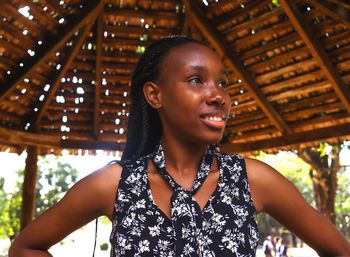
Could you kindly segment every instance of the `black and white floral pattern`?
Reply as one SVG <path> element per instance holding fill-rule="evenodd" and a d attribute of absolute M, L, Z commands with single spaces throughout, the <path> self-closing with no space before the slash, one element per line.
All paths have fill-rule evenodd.
<path fill-rule="evenodd" d="M 203 257 L 226 256 L 248 257 L 255 255 L 258 239 L 258 233 L 255 220 L 256 216 L 255 209 L 252 202 L 243 157 L 235 155 L 221 153 L 214 151 L 219 164 L 220 177 L 216 189 L 205 206 L 200 212 L 200 223 L 195 226 L 183 224 L 181 228 L 181 236 L 186 240 L 196 240 L 195 244 L 189 243 L 184 245 L 181 256 L 199 256 Z M 110 239 L 112 248 L 111 257 L 142 256 L 176 257 L 176 232 L 173 226 L 173 222 L 161 211 L 154 201 L 148 180 L 147 169 L 147 163 L 155 154 L 151 154 L 140 158 L 136 161 L 123 163 L 123 171 L 119 184 L 112 222 L 112 230 Z M 189 197 L 180 190 L 177 197 Z M 196 180 L 201 181 L 202 175 L 200 170 Z M 181 213 L 187 211 L 180 207 L 175 210 Z M 192 232 L 194 226 L 196 231 Z M 196 187 L 200 187 L 200 182 Z"/>
<path fill-rule="evenodd" d="M 173 194 L 171 198 L 171 218 L 172 224 L 175 234 L 174 240 L 175 256 L 178 257 L 187 257 L 185 256 L 199 257 L 199 239 L 201 238 L 202 224 L 202 213 L 200 207 L 194 198 L 195 193 L 197 192 L 210 172 L 215 152 L 214 147 L 209 147 L 202 159 L 191 191 L 188 190 L 180 186 L 171 176 L 165 168 L 165 159 L 163 150 L 161 145 L 158 145 L 152 159 L 158 171 L 164 178 L 166 180 L 173 190 Z"/>

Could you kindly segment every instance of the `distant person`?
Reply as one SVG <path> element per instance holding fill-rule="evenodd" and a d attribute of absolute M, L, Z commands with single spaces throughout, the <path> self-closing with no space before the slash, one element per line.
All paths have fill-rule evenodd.
<path fill-rule="evenodd" d="M 276 254 L 277 250 L 277 249 L 279 245 L 280 241 L 280 237 L 276 236 L 273 238 L 274 253 L 275 252 Z"/>
<path fill-rule="evenodd" d="M 273 256 L 274 246 L 272 240 L 272 238 L 269 234 L 264 241 L 263 244 L 263 252 L 265 256 L 266 257 L 271 257 Z"/>
<path fill-rule="evenodd" d="M 276 257 L 288 257 L 287 252 L 287 246 L 284 241 L 281 237 L 276 245 Z"/>

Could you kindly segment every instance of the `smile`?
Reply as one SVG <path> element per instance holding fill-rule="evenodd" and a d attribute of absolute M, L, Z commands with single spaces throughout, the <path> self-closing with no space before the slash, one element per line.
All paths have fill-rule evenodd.
<path fill-rule="evenodd" d="M 211 121 L 223 121 L 226 119 L 224 117 L 218 116 L 210 116 L 205 118 Z"/>
<path fill-rule="evenodd" d="M 208 127 L 212 128 L 213 129 L 222 129 L 225 127 L 226 123 L 226 115 L 222 114 L 209 114 L 207 115 L 203 115 L 201 118 L 202 122 Z"/>

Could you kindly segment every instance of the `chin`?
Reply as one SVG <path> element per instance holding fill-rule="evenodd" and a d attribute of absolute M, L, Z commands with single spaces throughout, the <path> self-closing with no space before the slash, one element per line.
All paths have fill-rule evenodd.
<path fill-rule="evenodd" d="M 201 138 L 203 139 L 199 141 L 204 141 L 202 142 L 208 145 L 212 145 L 217 144 L 222 140 L 223 135 L 221 132 L 218 136 L 217 133 L 214 137 L 214 135 L 211 135 L 205 138 Z"/>
<path fill-rule="evenodd" d="M 196 129 L 194 128 L 190 133 L 186 133 L 186 141 L 191 142 L 191 144 L 198 145 L 213 145 L 218 143 L 222 140 L 223 136 L 223 131 L 219 130 L 202 130 Z M 196 133 L 194 133 L 192 132 L 196 131 Z"/>

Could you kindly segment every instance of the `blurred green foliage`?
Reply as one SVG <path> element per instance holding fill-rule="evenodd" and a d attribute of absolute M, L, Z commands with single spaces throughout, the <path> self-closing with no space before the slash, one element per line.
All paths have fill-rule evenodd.
<path fill-rule="evenodd" d="M 39 157 L 38 164 L 37 189 L 35 208 L 35 216 L 37 216 L 45 210 L 60 200 L 64 194 L 77 180 L 78 173 L 77 170 L 67 163 L 61 162 L 59 157 L 48 155 L 43 157 Z M 17 174 L 17 180 L 15 188 L 12 192 L 6 192 L 4 188 L 4 179 L 0 177 L 0 197 L 1 201 L 0 208 L 0 238 L 8 238 L 11 240 L 17 235 L 20 229 L 20 212 L 22 200 L 21 192 L 24 172 L 24 167 L 16 172 Z"/>
<path fill-rule="evenodd" d="M 295 185 L 310 204 L 315 207 L 314 193 L 311 179 L 309 175 L 310 169 L 311 167 L 298 157 L 297 152 L 280 152 L 276 154 L 267 154 L 263 152 L 257 152 L 255 157 L 260 160 L 272 166 Z M 335 206 L 337 218 L 337 226 L 346 237 L 350 239 L 350 172 L 348 171 L 347 173 L 343 166 L 338 173 L 338 188 L 336 198 L 336 204 Z M 264 239 L 266 235 L 271 234 L 279 235 L 286 233 L 286 229 L 282 227 L 279 223 L 269 216 L 264 214 L 259 214 L 257 220 L 260 233 L 260 240 Z M 321 143 L 317 151 L 323 156 L 331 152 L 331 147 L 336 147 L 349 148 L 349 145 L 330 145 L 326 143 Z"/>

